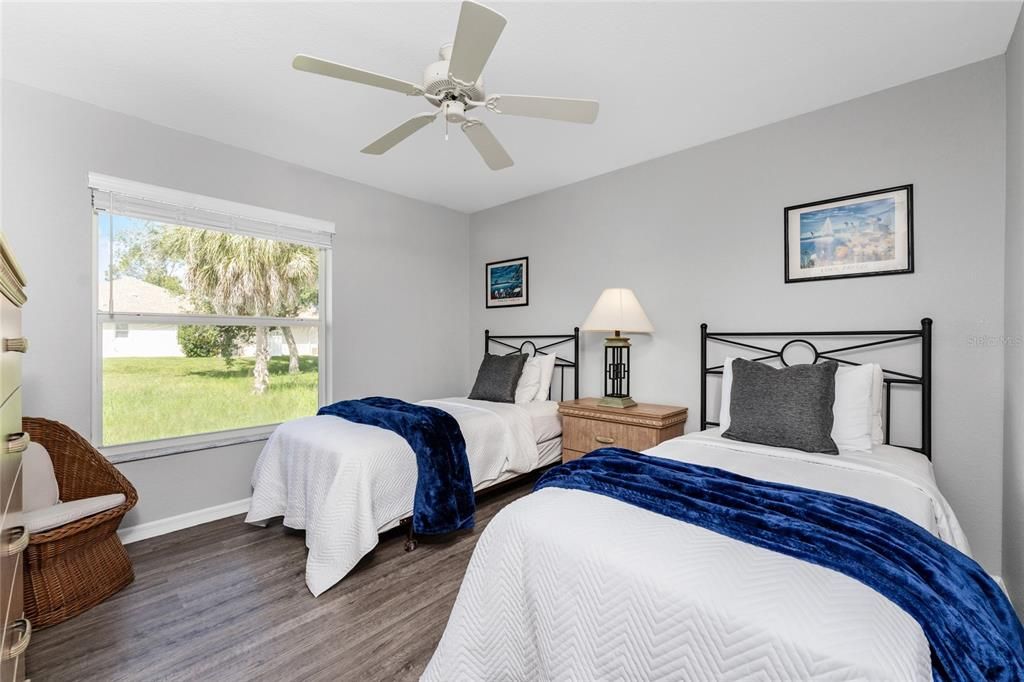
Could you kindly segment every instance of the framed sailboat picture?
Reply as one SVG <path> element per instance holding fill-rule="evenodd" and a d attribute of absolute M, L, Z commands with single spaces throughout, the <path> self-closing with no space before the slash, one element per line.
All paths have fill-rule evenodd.
<path fill-rule="evenodd" d="M 785 279 L 786 283 L 857 277 L 913 273 L 913 185 L 906 185 L 789 207 L 785 208 Z"/>
<path fill-rule="evenodd" d="M 528 257 L 507 260 L 487 263 L 485 267 L 486 282 L 486 308 L 527 306 L 529 301 L 529 286 Z"/>

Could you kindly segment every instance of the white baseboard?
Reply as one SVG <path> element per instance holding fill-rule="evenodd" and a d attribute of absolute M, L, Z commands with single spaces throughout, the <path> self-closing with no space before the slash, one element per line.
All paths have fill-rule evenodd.
<path fill-rule="evenodd" d="M 252 498 L 246 498 L 153 521 L 119 529 L 118 534 L 123 544 L 127 544 L 169 533 L 223 518 L 247 512 Z"/>

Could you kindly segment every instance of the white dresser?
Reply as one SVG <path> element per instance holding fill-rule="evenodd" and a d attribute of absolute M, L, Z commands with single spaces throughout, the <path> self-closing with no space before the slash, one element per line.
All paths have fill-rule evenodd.
<path fill-rule="evenodd" d="M 0 506 L 0 622 L 3 626 L 0 648 L 0 682 L 20 681 L 24 678 L 25 652 L 31 636 L 31 623 L 24 617 L 22 582 L 23 552 L 28 543 L 28 534 L 22 522 L 21 454 L 27 447 L 30 438 L 22 430 L 21 359 L 28 343 L 21 335 L 21 307 L 25 302 L 25 279 L 6 242 L 0 234 Z"/>

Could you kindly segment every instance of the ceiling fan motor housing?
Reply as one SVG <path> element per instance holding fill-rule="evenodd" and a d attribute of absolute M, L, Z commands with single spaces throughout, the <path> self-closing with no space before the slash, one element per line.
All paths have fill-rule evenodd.
<path fill-rule="evenodd" d="M 481 102 L 485 97 L 482 75 L 470 88 L 461 87 L 449 78 L 449 69 L 451 49 L 451 44 L 445 44 L 439 51 L 440 60 L 427 66 L 424 72 L 423 89 L 427 94 L 442 98 L 447 94 L 454 94 L 458 89 L 462 94 L 457 98 L 461 101 L 470 100 Z M 436 101 L 434 106 L 440 106 Z M 472 109 L 472 105 L 465 108 Z"/>

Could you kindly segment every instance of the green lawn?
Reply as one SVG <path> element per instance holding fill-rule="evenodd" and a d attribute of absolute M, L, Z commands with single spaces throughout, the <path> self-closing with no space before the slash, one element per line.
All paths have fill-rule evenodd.
<path fill-rule="evenodd" d="M 313 356 L 301 356 L 299 374 L 288 375 L 288 356 L 271 358 L 269 389 L 262 395 L 252 394 L 253 359 L 235 359 L 230 369 L 222 358 L 108 358 L 103 361 L 103 445 L 109 445 L 269 424 L 316 413 L 318 406 L 318 359 Z"/>

